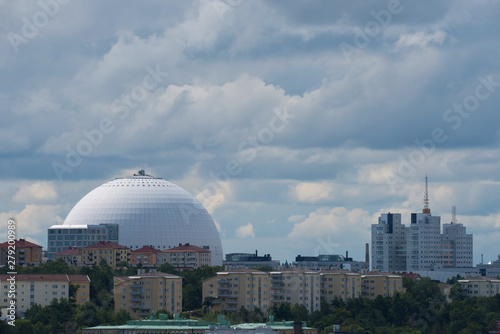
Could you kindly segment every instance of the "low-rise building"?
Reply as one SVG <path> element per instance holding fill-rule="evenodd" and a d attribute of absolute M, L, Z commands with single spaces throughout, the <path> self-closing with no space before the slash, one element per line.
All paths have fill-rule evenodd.
<path fill-rule="evenodd" d="M 331 302 L 334 298 L 338 297 L 345 301 L 347 299 L 360 297 L 362 292 L 361 283 L 362 277 L 360 273 L 338 270 L 333 270 L 331 271 L 323 271 L 320 273 L 321 279 L 321 295 L 327 302 Z"/>
<path fill-rule="evenodd" d="M 460 283 L 464 292 L 468 296 L 479 296 L 490 297 L 500 293 L 500 279 L 479 276 L 457 281 Z"/>
<path fill-rule="evenodd" d="M 107 262 L 109 266 L 113 267 L 117 267 L 117 264 L 122 261 L 129 263 L 130 259 L 130 250 L 128 247 L 116 244 L 109 241 L 100 241 L 100 242 L 82 248 L 82 261 L 85 265 L 89 265 L 98 264 L 103 260 Z"/>
<path fill-rule="evenodd" d="M 14 299 L 16 304 L 16 311 L 22 314 L 29 308 L 35 304 L 43 306 L 48 306 L 54 298 L 58 299 L 62 298 L 69 299 L 69 285 L 74 284 L 79 286 L 76 298 L 76 305 L 88 300 L 89 296 L 90 280 L 87 275 L 69 275 L 63 274 L 31 275 L 21 274 L 15 276 L 15 295 Z M 0 300 L 2 305 L 9 305 L 11 297 L 9 299 L 11 281 L 9 281 L 12 275 L 0 275 Z"/>
<path fill-rule="evenodd" d="M 392 296 L 399 292 L 403 292 L 404 290 L 402 284 L 402 276 L 389 273 L 376 272 L 372 272 L 361 276 L 362 295 L 361 295 L 368 298 L 373 299 L 380 295 L 383 296 Z"/>
<path fill-rule="evenodd" d="M 114 277 L 114 287 L 113 292 L 115 304 L 115 311 L 122 309 L 128 311 L 133 319 L 137 319 L 147 316 L 154 310 L 165 310 L 173 314 L 179 314 L 182 310 L 182 278 L 178 276 L 164 273 L 155 272 L 151 273 L 147 273 L 134 276 L 122 277 Z"/>
<path fill-rule="evenodd" d="M 42 262 L 42 246 L 35 244 L 24 239 L 20 239 L 18 240 L 14 240 L 10 242 L 5 242 L 0 244 L 0 265 L 8 265 L 10 260 L 15 263 L 15 266 L 25 266 L 29 264 L 37 265 Z M 9 250 L 14 251 L 14 254 L 9 254 Z"/>
<path fill-rule="evenodd" d="M 157 264 L 160 265 L 164 263 L 170 263 L 177 271 L 192 270 L 199 267 L 206 265 L 207 266 L 211 266 L 211 251 L 203 248 L 185 243 L 187 244 L 180 244 L 178 246 L 157 254 Z"/>
<path fill-rule="evenodd" d="M 298 255 L 292 265 L 297 268 L 301 268 L 311 270 L 321 271 L 328 270 L 344 270 L 358 272 L 367 272 L 369 269 L 369 263 L 361 261 L 355 261 L 346 254 L 346 256 L 341 255 L 327 254 L 322 255 L 314 256 L 304 256 Z"/>
<path fill-rule="evenodd" d="M 81 249 L 76 247 L 70 246 L 69 248 L 54 254 L 54 260 L 62 260 L 67 264 L 70 266 L 79 266 L 83 264 L 82 259 L 82 251 Z"/>
<path fill-rule="evenodd" d="M 145 245 L 141 248 L 137 249 L 130 252 L 130 263 L 132 266 L 136 266 L 140 264 L 144 267 L 156 267 L 157 263 L 157 255 L 163 252 L 162 251 L 154 248 L 152 245 Z"/>
<path fill-rule="evenodd" d="M 274 270 L 279 269 L 280 265 L 280 261 L 272 260 L 271 254 L 266 254 L 262 256 L 258 256 L 258 251 L 256 250 L 255 254 L 251 253 L 232 253 L 226 254 L 225 259 L 223 262 L 224 267 L 226 270 L 242 268 L 253 268 L 265 266 L 269 266 Z"/>

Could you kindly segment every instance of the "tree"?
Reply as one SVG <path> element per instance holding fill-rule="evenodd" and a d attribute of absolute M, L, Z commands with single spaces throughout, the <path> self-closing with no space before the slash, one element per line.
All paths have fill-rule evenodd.
<path fill-rule="evenodd" d="M 464 291 L 462 286 L 460 283 L 456 282 L 451 287 L 449 296 L 452 301 L 460 301 L 465 299 L 466 297 L 465 291 Z"/>
<path fill-rule="evenodd" d="M 158 266 L 158 271 L 163 273 L 174 274 L 178 274 L 174 267 L 169 263 L 163 263 L 159 268 Z"/>

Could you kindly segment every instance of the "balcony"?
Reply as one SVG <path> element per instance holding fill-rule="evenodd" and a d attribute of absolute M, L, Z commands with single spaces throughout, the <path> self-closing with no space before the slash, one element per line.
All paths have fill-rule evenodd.
<path fill-rule="evenodd" d="M 142 295 L 142 292 L 140 291 L 130 291 L 130 294 L 133 295 Z"/>
<path fill-rule="evenodd" d="M 275 292 L 271 292 L 271 296 L 281 296 L 282 295 L 281 291 L 273 291 Z"/>
<path fill-rule="evenodd" d="M 225 286 L 219 286 L 218 289 L 220 291 L 225 291 L 229 290 L 229 287 Z"/>
<path fill-rule="evenodd" d="M 281 303 L 284 301 L 282 299 L 272 298 L 271 301 L 273 303 Z"/>
<path fill-rule="evenodd" d="M 283 281 L 283 277 L 281 276 L 272 276 L 271 279 L 272 282 L 281 282 Z"/>
<path fill-rule="evenodd" d="M 282 289 L 285 285 L 281 283 L 281 284 L 279 283 L 277 284 L 273 284 L 271 287 L 271 289 Z"/>
<path fill-rule="evenodd" d="M 141 298 L 130 298 L 129 301 L 132 302 L 140 302 L 141 300 Z"/>
<path fill-rule="evenodd" d="M 233 300 L 228 300 L 227 299 L 226 304 L 237 304 L 237 300 L 235 299 Z"/>
<path fill-rule="evenodd" d="M 142 307 L 139 305 L 130 305 L 129 308 L 132 309 L 139 309 Z"/>

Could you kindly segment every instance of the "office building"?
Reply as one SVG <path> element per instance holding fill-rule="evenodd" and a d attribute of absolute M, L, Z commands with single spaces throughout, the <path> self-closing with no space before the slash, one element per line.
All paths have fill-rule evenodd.
<path fill-rule="evenodd" d="M 179 314 L 182 310 L 182 278 L 178 276 L 164 273 L 154 272 L 126 277 L 114 277 L 114 287 L 113 292 L 115 304 L 115 311 L 122 309 L 128 311 L 133 319 L 138 319 L 146 316 L 155 310 L 165 310 L 172 314 Z"/>

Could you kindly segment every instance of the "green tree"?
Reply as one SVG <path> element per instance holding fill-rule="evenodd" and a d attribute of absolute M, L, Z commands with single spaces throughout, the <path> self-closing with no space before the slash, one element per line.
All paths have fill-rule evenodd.
<path fill-rule="evenodd" d="M 466 297 L 466 295 L 461 284 L 457 282 L 451 286 L 449 296 L 452 301 L 460 301 L 465 299 Z"/>
<path fill-rule="evenodd" d="M 28 320 L 17 318 L 15 321 L 15 333 L 18 334 L 33 334 L 36 332 L 34 332 L 32 323 Z"/>

